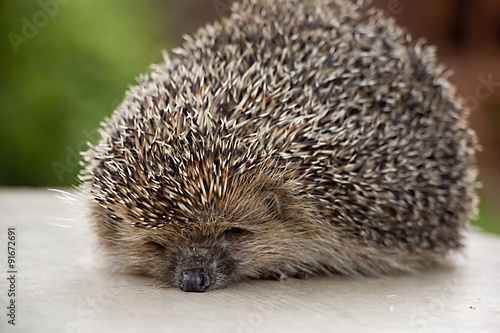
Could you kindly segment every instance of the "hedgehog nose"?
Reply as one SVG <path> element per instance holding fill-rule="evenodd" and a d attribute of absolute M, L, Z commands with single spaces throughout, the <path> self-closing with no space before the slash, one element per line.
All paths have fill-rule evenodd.
<path fill-rule="evenodd" d="M 180 274 L 179 283 L 179 288 L 186 292 L 205 292 L 210 285 L 210 280 L 208 275 L 203 268 L 194 268 L 192 269 L 185 270 Z"/>

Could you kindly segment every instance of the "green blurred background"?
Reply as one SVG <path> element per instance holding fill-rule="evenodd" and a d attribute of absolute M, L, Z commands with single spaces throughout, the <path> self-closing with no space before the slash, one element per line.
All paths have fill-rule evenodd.
<path fill-rule="evenodd" d="M 149 71 L 149 64 L 162 61 L 161 50 L 169 50 L 182 42 L 181 34 L 192 33 L 199 27 L 227 13 L 229 0 L 168 0 L 133 0 L 18 0 L 14 1 L 0 0 L 0 101 L 0 186 L 66 187 L 77 184 L 76 177 L 79 171 L 80 151 L 86 149 L 86 141 L 98 141 L 97 129 L 101 121 L 110 114 L 122 99 L 127 86 L 134 84 L 136 75 Z M 425 36 L 430 42 L 439 46 L 440 58 L 456 70 L 454 81 L 461 95 L 472 96 L 473 110 L 471 125 L 478 132 L 484 151 L 478 156 L 484 185 L 479 220 L 472 222 L 490 232 L 500 233 L 500 86 L 489 93 L 488 98 L 475 99 L 477 87 L 492 74 L 493 82 L 500 82 L 500 14 L 500 7 L 490 0 L 470 1 L 444 1 L 375 0 L 375 5 L 389 12 L 416 37 Z M 466 9 L 469 16 L 463 16 L 464 4 Z"/>

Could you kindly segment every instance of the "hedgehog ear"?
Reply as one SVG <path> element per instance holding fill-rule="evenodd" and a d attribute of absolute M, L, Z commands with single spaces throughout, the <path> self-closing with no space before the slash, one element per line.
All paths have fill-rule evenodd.
<path fill-rule="evenodd" d="M 281 201 L 277 194 L 270 190 L 266 190 L 265 193 L 264 200 L 264 204 L 268 212 L 281 219 L 282 215 L 282 210 Z"/>

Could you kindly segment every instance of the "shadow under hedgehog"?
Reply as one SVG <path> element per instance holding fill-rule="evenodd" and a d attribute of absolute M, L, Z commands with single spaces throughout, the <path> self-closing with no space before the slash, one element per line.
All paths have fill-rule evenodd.
<path fill-rule="evenodd" d="M 234 4 L 230 16 L 199 30 L 160 65 L 155 65 L 151 74 L 140 77 L 137 86 L 130 88 L 123 103 L 103 125 L 101 141 L 84 154 L 85 168 L 81 175 L 81 185 L 100 244 L 113 263 L 132 272 L 149 274 L 167 285 L 194 292 L 217 289 L 247 278 L 270 278 L 319 274 L 385 274 L 414 271 L 444 262 L 452 251 L 462 248 L 462 234 L 477 207 L 475 154 L 477 139 L 467 124 L 468 115 L 448 80 L 447 71 L 436 62 L 434 48 L 413 40 L 391 19 L 360 1 L 334 0 L 301 1 L 277 0 L 245 0 Z"/>

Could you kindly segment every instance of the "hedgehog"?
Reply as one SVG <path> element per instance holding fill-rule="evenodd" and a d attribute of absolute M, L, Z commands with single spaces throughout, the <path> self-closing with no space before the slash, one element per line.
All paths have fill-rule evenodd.
<path fill-rule="evenodd" d="M 152 66 L 151 72 L 140 76 L 111 117 L 102 122 L 100 142 L 85 151 L 80 185 L 99 244 L 111 263 L 127 272 L 151 275 L 163 285 L 193 292 L 219 289 L 246 279 L 277 279 L 320 275 L 389 275 L 412 272 L 450 262 L 450 256 L 464 247 L 464 232 L 476 209 L 476 136 L 467 123 L 468 112 L 449 81 L 450 71 L 436 61 L 436 49 L 420 39 L 415 41 L 385 13 L 362 1 L 334 0 L 245 0 L 232 4 L 230 14 L 186 37 L 182 46 L 164 54 L 164 63 Z"/>

